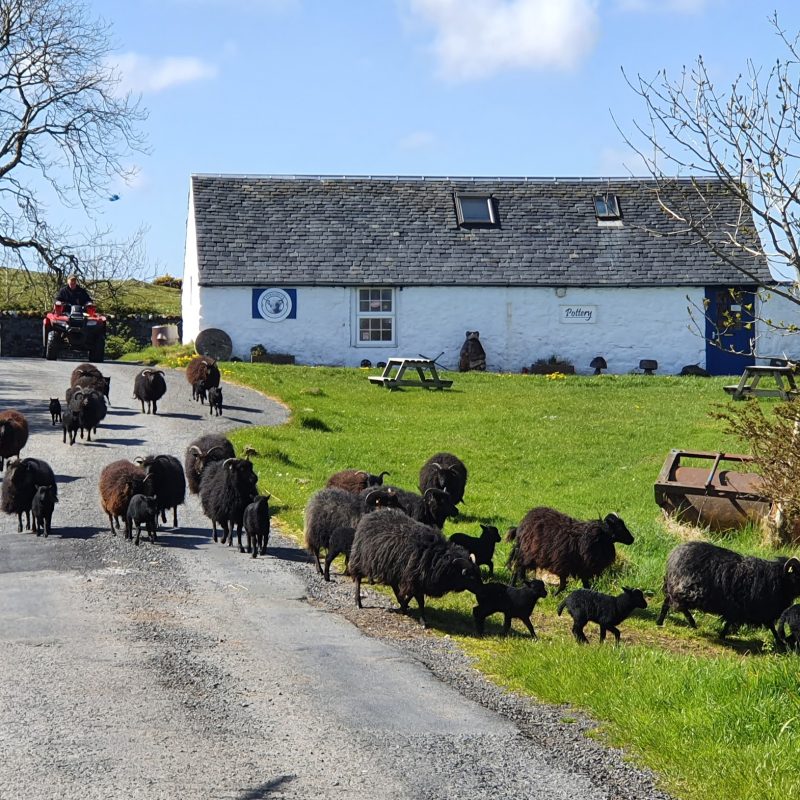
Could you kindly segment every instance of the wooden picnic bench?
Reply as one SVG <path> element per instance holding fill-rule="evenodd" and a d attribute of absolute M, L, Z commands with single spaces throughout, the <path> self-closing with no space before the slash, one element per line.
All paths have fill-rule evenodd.
<path fill-rule="evenodd" d="M 381 385 L 391 389 L 395 389 L 401 386 L 422 386 L 423 388 L 440 390 L 451 386 L 454 381 L 441 379 L 438 374 L 433 360 L 420 358 L 392 358 L 388 360 L 381 376 L 369 376 L 369 381 L 377 385 Z M 413 378 L 405 377 L 406 371 L 410 368 L 416 371 L 417 377 Z"/>
<path fill-rule="evenodd" d="M 794 375 L 794 367 L 790 365 L 781 366 L 761 365 L 745 366 L 741 379 L 737 385 L 728 385 L 723 387 L 726 392 L 731 395 L 733 399 L 739 400 L 754 396 L 769 397 L 779 397 L 783 400 L 791 400 L 798 396 L 798 390 Z M 757 388 L 761 379 L 766 376 L 772 378 L 777 386 L 773 389 Z"/>

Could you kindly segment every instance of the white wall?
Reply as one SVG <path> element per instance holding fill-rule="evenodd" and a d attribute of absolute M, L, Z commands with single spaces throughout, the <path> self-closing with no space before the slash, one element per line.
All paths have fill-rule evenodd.
<path fill-rule="evenodd" d="M 677 373 L 685 364 L 705 364 L 705 341 L 690 330 L 687 304 L 702 307 L 703 288 L 568 289 L 562 298 L 551 288 L 507 288 L 425 287 L 396 290 L 397 345 L 393 347 L 353 346 L 355 288 L 297 287 L 297 318 L 275 323 L 252 318 L 252 287 L 203 288 L 197 305 L 184 301 L 184 341 L 194 338 L 198 330 L 216 326 L 227 331 L 233 340 L 234 354 L 248 361 L 250 347 L 262 343 L 269 351 L 294 354 L 298 363 L 357 366 L 364 357 L 375 363 L 390 357 L 444 354 L 439 361 L 455 369 L 466 330 L 479 330 L 489 370 L 517 372 L 537 359 L 555 355 L 570 360 L 579 372 L 590 372 L 589 361 L 596 355 L 605 356 L 611 372 L 625 373 L 637 368 L 640 358 L 657 359 L 660 373 Z M 589 306 L 597 322 L 569 324 L 560 321 L 561 306 Z M 187 273 L 191 275 L 187 238 Z M 187 318 L 187 310 L 196 315 L 194 319 Z"/>
<path fill-rule="evenodd" d="M 202 328 L 200 324 L 200 288 L 198 282 L 198 263 L 193 193 L 190 187 L 186 238 L 182 293 L 183 342 L 186 343 L 195 339 Z"/>
<path fill-rule="evenodd" d="M 770 358 L 783 356 L 796 360 L 800 360 L 800 333 L 786 333 L 785 328 L 789 325 L 794 325 L 800 327 L 800 305 L 775 295 L 769 292 L 762 292 L 757 301 L 757 321 L 756 353 L 761 358 Z M 771 320 L 772 324 L 779 326 L 785 330 L 777 330 L 772 326 L 766 324 L 765 320 Z M 782 287 L 785 291 L 789 287 Z"/>

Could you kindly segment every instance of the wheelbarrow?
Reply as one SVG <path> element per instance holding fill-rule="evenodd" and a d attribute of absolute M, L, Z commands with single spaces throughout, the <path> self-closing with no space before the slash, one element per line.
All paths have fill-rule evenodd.
<path fill-rule="evenodd" d="M 752 457 L 747 455 L 673 449 L 667 457 L 654 486 L 656 502 L 666 514 L 681 522 L 703 526 L 718 531 L 742 528 L 749 523 L 761 523 L 769 513 L 771 501 L 765 494 L 763 478 L 758 473 L 726 468 L 726 464 L 742 466 L 752 462 Z M 710 462 L 707 467 L 682 465 L 685 460 Z"/>

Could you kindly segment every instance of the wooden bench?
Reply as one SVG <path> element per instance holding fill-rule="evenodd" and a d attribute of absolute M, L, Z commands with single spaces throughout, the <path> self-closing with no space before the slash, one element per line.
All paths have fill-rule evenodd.
<path fill-rule="evenodd" d="M 744 368 L 742 376 L 738 384 L 724 386 L 724 391 L 731 395 L 733 399 L 739 400 L 754 396 L 769 397 L 779 397 L 783 400 L 791 400 L 798 396 L 798 390 L 794 375 L 794 367 L 790 365 L 784 366 L 752 365 Z M 757 388 L 763 376 L 772 377 L 776 385 L 774 389 Z"/>
<path fill-rule="evenodd" d="M 423 388 L 440 390 L 451 386 L 454 381 L 441 379 L 437 372 L 435 364 L 432 360 L 419 358 L 392 358 L 388 360 L 381 376 L 370 376 L 369 381 L 374 384 L 384 386 L 390 389 L 395 389 L 402 386 L 422 386 Z M 417 377 L 413 378 L 405 377 L 406 371 L 410 368 L 416 371 Z"/>

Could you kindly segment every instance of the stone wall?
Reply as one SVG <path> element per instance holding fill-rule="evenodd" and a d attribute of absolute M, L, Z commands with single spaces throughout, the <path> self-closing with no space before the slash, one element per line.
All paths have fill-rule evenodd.
<path fill-rule="evenodd" d="M 0 314 L 0 356 L 11 357 L 42 357 L 42 319 L 38 317 L 17 316 L 12 313 Z M 180 318 L 145 315 L 140 317 L 108 318 L 108 335 L 119 335 L 136 339 L 142 347 L 149 346 L 151 342 L 151 331 L 153 326 L 172 324 L 178 324 L 179 338 L 182 332 L 182 322 Z"/>

